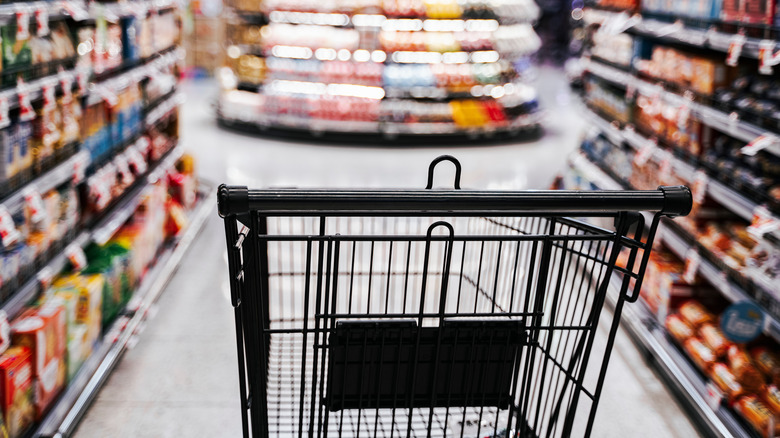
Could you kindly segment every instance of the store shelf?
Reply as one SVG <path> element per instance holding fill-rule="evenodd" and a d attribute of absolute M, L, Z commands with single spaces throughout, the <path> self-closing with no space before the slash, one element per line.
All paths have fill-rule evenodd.
<path fill-rule="evenodd" d="M 153 126 L 170 114 L 179 106 L 185 102 L 185 94 L 177 92 L 167 99 L 162 101 L 149 112 L 146 114 L 145 121 L 147 127 Z"/>
<path fill-rule="evenodd" d="M 714 410 L 707 401 L 707 383 L 700 374 L 665 334 L 664 330 L 643 302 L 639 301 L 624 305 L 622 310 L 621 325 L 642 350 L 680 400 L 685 402 L 686 408 L 693 413 L 692 417 L 705 436 L 718 437 L 752 437 L 753 435 L 745 429 L 731 412 L 720 404 Z M 615 274 L 610 282 L 610 290 L 607 296 L 608 305 L 613 309 L 622 282 Z"/>
<path fill-rule="evenodd" d="M 689 100 L 678 94 L 665 90 L 663 85 L 646 81 L 638 78 L 629 73 L 604 64 L 592 59 L 588 60 L 583 59 L 584 68 L 591 73 L 613 84 L 634 89 L 648 96 L 658 95 L 671 104 L 678 106 L 688 106 L 697 119 L 709 126 L 745 142 L 749 143 L 766 134 L 767 130 L 741 120 L 736 113 L 729 114 L 711 107 Z M 769 145 L 766 150 L 780 157 L 780 137 Z"/>
<path fill-rule="evenodd" d="M 584 175 L 591 182 L 601 189 L 606 190 L 624 190 L 623 185 L 616 181 L 604 172 L 596 165 L 591 162 L 587 157 L 580 153 L 575 153 L 570 159 L 570 164 Z"/>
<path fill-rule="evenodd" d="M 73 179 L 78 169 L 86 170 L 90 162 L 89 154 L 85 151 L 81 151 L 66 160 L 47 172 L 39 176 L 4 199 L 0 203 L 12 213 L 21 209 L 23 205 L 26 193 L 33 191 L 43 194 Z"/>
<path fill-rule="evenodd" d="M 389 17 L 383 13 L 371 14 L 364 14 L 359 11 L 349 12 L 305 12 L 278 10 L 267 13 L 259 11 L 249 11 L 232 9 L 233 14 L 250 19 L 256 24 L 275 23 L 331 26 L 336 27 L 350 27 L 368 29 L 402 30 L 417 31 L 421 30 L 432 31 L 492 31 L 501 24 L 531 24 L 537 20 L 538 16 L 496 16 L 492 18 L 470 18 L 466 17 L 441 19 L 424 16 L 399 18 Z"/>
<path fill-rule="evenodd" d="M 155 264 L 145 276 L 135 293 L 133 299 L 138 305 L 125 317 L 120 317 L 108 330 L 90 358 L 85 362 L 33 435 L 33 437 L 50 438 L 62 438 L 71 436 L 100 389 L 119 360 L 131 340 L 135 336 L 148 316 L 150 308 L 154 304 L 180 264 L 183 257 L 191 245 L 208 216 L 213 213 L 214 207 L 210 201 L 213 191 L 213 186 L 201 183 L 200 192 L 200 201 L 191 214 L 189 226 L 173 244 L 169 244 L 157 258 Z"/>

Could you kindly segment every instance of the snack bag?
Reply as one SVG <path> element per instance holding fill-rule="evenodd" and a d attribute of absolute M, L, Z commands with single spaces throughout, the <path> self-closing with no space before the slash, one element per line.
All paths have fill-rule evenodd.
<path fill-rule="evenodd" d="M 33 390 L 31 353 L 28 347 L 11 347 L 4 354 L 0 355 L 0 406 L 3 412 L 4 421 L 10 438 L 21 437 L 34 420 Z"/>

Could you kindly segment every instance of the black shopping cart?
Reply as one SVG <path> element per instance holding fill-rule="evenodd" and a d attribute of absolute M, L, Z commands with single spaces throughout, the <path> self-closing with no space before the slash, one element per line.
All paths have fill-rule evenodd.
<path fill-rule="evenodd" d="M 520 191 L 431 190 L 435 164 L 446 159 L 457 165 L 455 188 L 459 188 L 460 164 L 447 155 L 431 163 L 426 190 L 249 190 L 245 187 L 220 186 L 218 193 L 219 212 L 225 221 L 232 300 L 235 311 L 244 435 L 258 437 L 497 437 L 586 436 L 590 435 L 623 303 L 636 301 L 660 216 L 688 215 L 692 200 L 687 187 L 662 187 L 655 191 Z M 604 308 L 608 285 L 614 274 L 622 283 L 610 321 Z M 641 210 L 657 212 L 647 230 Z"/>

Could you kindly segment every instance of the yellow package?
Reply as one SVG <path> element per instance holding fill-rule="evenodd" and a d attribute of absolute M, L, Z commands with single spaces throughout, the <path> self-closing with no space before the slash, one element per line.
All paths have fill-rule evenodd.
<path fill-rule="evenodd" d="M 63 289 L 67 290 L 69 289 L 76 293 L 78 300 L 76 305 L 75 320 L 76 324 L 84 324 L 87 328 L 87 336 L 89 345 L 92 345 L 99 337 L 101 332 L 102 302 L 102 294 L 104 281 L 102 275 L 83 276 L 74 274 L 70 276 L 62 278 L 56 281 L 53 287 L 57 293 Z"/>

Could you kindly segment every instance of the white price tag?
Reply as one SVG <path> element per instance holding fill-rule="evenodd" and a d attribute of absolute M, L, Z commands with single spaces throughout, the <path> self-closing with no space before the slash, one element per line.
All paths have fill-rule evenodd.
<path fill-rule="evenodd" d="M 0 310 L 0 354 L 6 351 L 10 347 L 11 343 L 11 326 L 6 313 L 4 310 Z"/>
<path fill-rule="evenodd" d="M 100 172 L 89 179 L 90 196 L 93 204 L 97 210 L 102 210 L 108 205 L 111 199 L 110 191 L 105 181 L 105 172 Z"/>
<path fill-rule="evenodd" d="M 29 26 L 30 20 L 29 12 L 26 8 L 22 6 L 17 10 L 15 14 L 16 18 L 16 40 L 21 41 L 26 40 L 30 38 L 29 30 Z"/>
<path fill-rule="evenodd" d="M 48 215 L 42 200 L 40 192 L 34 188 L 25 189 L 24 198 L 25 205 L 28 210 L 30 216 L 30 220 L 34 223 L 40 223 L 48 219 Z"/>
<path fill-rule="evenodd" d="M 766 206 L 760 205 L 754 209 L 751 224 L 747 229 L 748 233 L 760 240 L 765 234 L 773 232 L 780 229 L 780 221 L 768 210 Z"/>
<path fill-rule="evenodd" d="M 133 180 L 133 175 L 130 170 L 127 156 L 123 153 L 118 154 L 114 160 L 114 163 L 116 167 L 120 177 L 125 184 L 129 184 Z"/>
<path fill-rule="evenodd" d="M 74 162 L 73 173 L 73 184 L 79 184 L 84 179 L 85 175 L 86 168 L 87 166 L 85 160 L 79 159 Z"/>
<path fill-rule="evenodd" d="M 707 404 L 715 411 L 719 408 L 722 402 L 724 395 L 722 391 L 712 382 L 708 381 L 706 385 L 706 392 L 705 396 Z"/>
<path fill-rule="evenodd" d="M 780 145 L 780 138 L 770 133 L 765 133 L 755 139 L 745 146 L 741 148 L 740 152 L 744 155 L 753 156 L 760 151 L 772 146 L 776 146 Z"/>
<path fill-rule="evenodd" d="M 780 63 L 780 52 L 775 53 L 775 48 L 777 47 L 777 43 L 772 40 L 762 40 L 759 44 L 759 53 L 758 57 L 759 63 L 759 73 L 765 75 L 771 75 L 773 72 L 773 67 L 779 63 Z"/>
<path fill-rule="evenodd" d="M 50 33 L 49 22 L 49 15 L 46 6 L 42 6 L 35 10 L 35 16 L 37 28 L 36 29 L 36 35 L 40 37 L 46 36 Z"/>
<path fill-rule="evenodd" d="M 745 43 L 746 39 L 745 34 L 740 32 L 732 37 L 728 50 L 728 54 L 726 59 L 726 63 L 728 66 L 735 67 L 738 65 L 738 61 Z"/>
<path fill-rule="evenodd" d="M 694 204 L 701 204 L 705 197 L 709 178 L 703 170 L 699 170 L 695 172 L 693 184 L 692 189 L 692 196 Z"/>
<path fill-rule="evenodd" d="M 74 271 L 80 271 L 84 269 L 87 265 L 87 258 L 81 246 L 75 244 L 71 244 L 65 249 L 65 254 L 68 259 L 73 267 Z"/>
<path fill-rule="evenodd" d="M 133 168 L 136 176 L 139 176 L 145 173 L 147 169 L 147 165 L 146 161 L 141 153 L 136 147 L 130 147 L 127 151 L 127 156 L 129 163 Z"/>
<path fill-rule="evenodd" d="M 46 84 L 42 86 L 42 91 L 44 104 L 42 109 L 49 110 L 56 108 L 56 89 L 54 84 Z"/>
<path fill-rule="evenodd" d="M 4 247 L 8 248 L 18 242 L 22 238 L 21 234 L 17 229 L 12 217 L 10 213 L 4 205 L 0 205 L 0 238 Z"/>
<path fill-rule="evenodd" d="M 648 139 L 643 145 L 637 152 L 634 158 L 634 161 L 638 166 L 643 167 L 653 155 L 657 148 L 657 140 L 653 138 L 654 139 Z"/>
<path fill-rule="evenodd" d="M 9 114 L 10 108 L 8 97 L 5 93 L 4 95 L 0 95 L 0 129 L 10 126 L 11 122 Z"/>
<path fill-rule="evenodd" d="M 54 271 L 48 266 L 43 267 L 38 273 L 36 277 L 40 285 L 41 290 L 45 291 L 49 288 L 55 275 Z"/>
<path fill-rule="evenodd" d="M 683 280 L 690 284 L 693 284 L 696 278 L 701 261 L 701 256 L 699 252 L 696 248 L 690 248 L 687 252 L 685 256 L 685 267 L 683 275 Z"/>
<path fill-rule="evenodd" d="M 19 84 L 17 87 L 17 93 L 19 101 L 20 110 L 19 119 L 23 121 L 30 121 L 36 118 L 36 114 L 32 106 L 28 88 L 21 79 L 18 80 Z"/>

